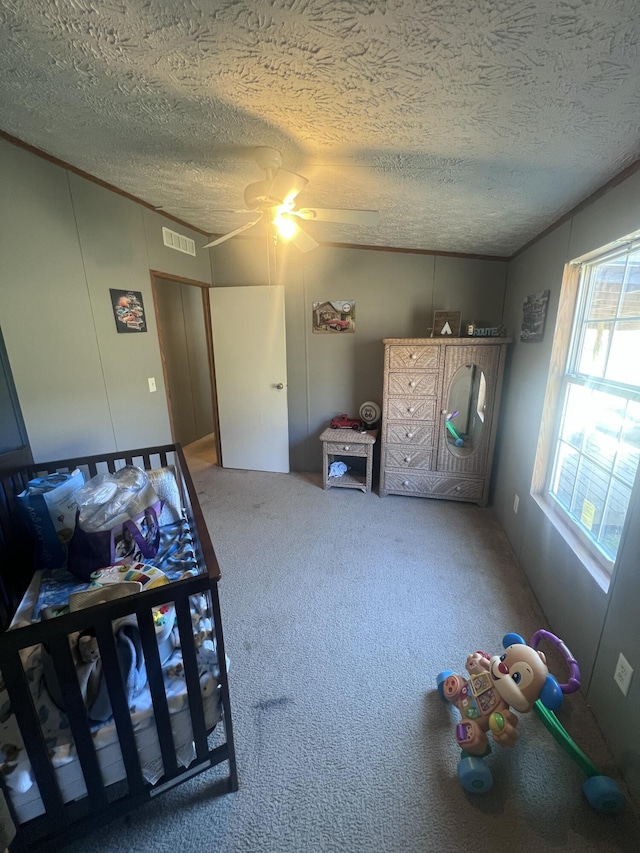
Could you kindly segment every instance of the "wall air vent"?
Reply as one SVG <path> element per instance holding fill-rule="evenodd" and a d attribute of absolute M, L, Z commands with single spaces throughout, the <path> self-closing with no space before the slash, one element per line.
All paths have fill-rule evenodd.
<path fill-rule="evenodd" d="M 162 227 L 163 241 L 165 246 L 196 257 L 196 249 L 194 240 L 171 230 L 165 227 Z"/>

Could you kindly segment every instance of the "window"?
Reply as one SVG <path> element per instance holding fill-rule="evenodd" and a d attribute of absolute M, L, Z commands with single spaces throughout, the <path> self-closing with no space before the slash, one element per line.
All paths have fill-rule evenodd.
<path fill-rule="evenodd" d="M 640 246 L 636 245 L 581 263 L 572 332 L 564 371 L 558 387 L 558 426 L 550 447 L 546 492 L 560 518 L 600 567 L 610 574 L 613 568 L 640 458 Z"/>

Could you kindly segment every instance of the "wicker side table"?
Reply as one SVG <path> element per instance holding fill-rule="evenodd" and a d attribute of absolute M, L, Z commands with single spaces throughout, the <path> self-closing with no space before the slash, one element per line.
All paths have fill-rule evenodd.
<path fill-rule="evenodd" d="M 378 434 L 378 430 L 371 430 L 363 433 L 348 429 L 336 429 L 326 428 L 320 436 L 323 446 L 323 486 L 325 490 L 334 487 L 359 489 L 366 493 L 371 491 L 373 464 L 373 448 Z M 365 471 L 349 470 L 339 477 L 329 477 L 329 470 L 332 463 L 337 460 L 344 460 L 352 457 L 365 459 Z"/>

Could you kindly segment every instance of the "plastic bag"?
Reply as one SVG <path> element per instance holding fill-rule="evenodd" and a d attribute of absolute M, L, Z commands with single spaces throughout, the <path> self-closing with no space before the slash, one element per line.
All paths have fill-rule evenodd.
<path fill-rule="evenodd" d="M 159 517 L 162 507 L 162 502 L 151 485 L 146 472 L 134 466 L 126 466 L 113 473 L 99 474 L 87 482 L 75 495 L 78 507 L 78 514 L 75 532 L 69 547 L 69 570 L 78 577 L 88 580 L 92 572 L 120 561 L 128 563 L 137 562 L 155 557 L 159 548 L 160 534 Z"/>
<path fill-rule="evenodd" d="M 77 508 L 76 495 L 84 483 L 84 476 L 80 470 L 76 469 L 71 473 L 56 473 L 30 480 L 25 490 L 16 497 L 32 533 L 39 545 L 36 558 L 37 568 L 52 569 L 67 567 L 67 549 L 74 532 Z"/>

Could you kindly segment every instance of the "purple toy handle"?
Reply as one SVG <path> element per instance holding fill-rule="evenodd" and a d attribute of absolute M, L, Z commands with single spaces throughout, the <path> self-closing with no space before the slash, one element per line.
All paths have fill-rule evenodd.
<path fill-rule="evenodd" d="M 549 640 L 556 647 L 563 657 L 569 669 L 570 676 L 568 682 L 559 686 L 563 694 L 570 694 L 576 692 L 580 689 L 580 673 L 578 663 L 564 642 L 554 634 L 541 628 L 533 636 L 530 641 L 529 645 L 536 650 L 541 640 Z"/>

